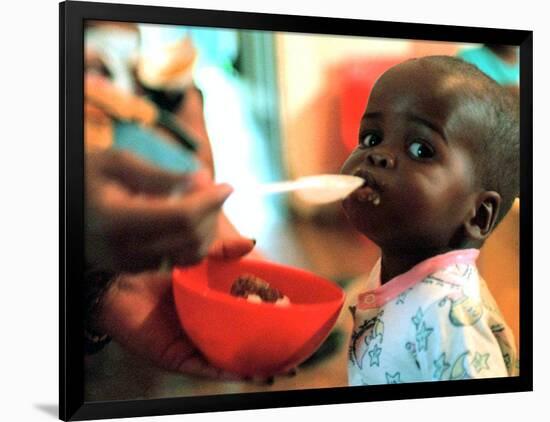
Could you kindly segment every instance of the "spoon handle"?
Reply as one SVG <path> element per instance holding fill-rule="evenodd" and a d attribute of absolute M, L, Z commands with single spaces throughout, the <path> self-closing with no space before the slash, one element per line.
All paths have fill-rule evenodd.
<path fill-rule="evenodd" d="M 258 193 L 263 194 L 270 194 L 286 192 L 292 191 L 301 188 L 303 184 L 296 181 L 288 180 L 290 181 L 273 182 L 262 184 L 257 187 Z"/>

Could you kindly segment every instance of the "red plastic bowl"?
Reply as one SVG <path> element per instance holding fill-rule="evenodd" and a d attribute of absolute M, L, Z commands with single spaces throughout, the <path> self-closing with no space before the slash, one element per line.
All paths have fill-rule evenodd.
<path fill-rule="evenodd" d="M 206 260 L 196 266 L 173 269 L 173 287 L 175 302 L 181 325 L 195 345 L 214 366 L 245 376 L 268 376 L 289 370 L 307 359 L 320 345 L 336 322 L 344 301 L 344 292 L 337 285 L 310 272 L 261 260 L 243 258 L 234 261 Z M 230 288 L 235 279 L 242 274 L 253 274 L 278 289 L 290 299 L 291 305 L 283 307 L 269 303 L 255 303 L 230 295 Z"/>

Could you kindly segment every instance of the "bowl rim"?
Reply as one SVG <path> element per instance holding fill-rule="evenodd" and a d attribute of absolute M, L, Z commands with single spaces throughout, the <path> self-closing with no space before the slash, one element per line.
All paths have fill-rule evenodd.
<path fill-rule="evenodd" d="M 186 289 L 190 290 L 203 297 L 207 297 L 212 300 L 233 306 L 250 306 L 267 307 L 278 310 L 275 312 L 283 312 L 289 309 L 302 310 L 312 310 L 316 308 L 332 307 L 337 305 L 342 307 L 346 296 L 344 289 L 335 283 L 310 271 L 298 267 L 294 267 L 263 259 L 242 257 L 234 260 L 221 260 L 210 258 L 194 266 L 186 267 L 174 267 L 172 271 L 172 282 L 174 290 L 177 284 Z M 233 296 L 231 294 L 212 289 L 207 286 L 200 286 L 194 283 L 186 283 L 185 277 L 177 277 L 176 273 L 183 273 L 201 265 L 208 265 L 209 262 L 215 262 L 218 261 L 222 262 L 235 261 L 246 261 L 254 263 L 266 263 L 280 267 L 286 268 L 290 268 L 294 271 L 306 273 L 309 275 L 313 275 L 340 295 L 336 298 L 313 303 L 296 303 L 290 302 L 290 306 L 282 306 L 269 302 L 253 302 L 249 301 L 245 298 Z"/>

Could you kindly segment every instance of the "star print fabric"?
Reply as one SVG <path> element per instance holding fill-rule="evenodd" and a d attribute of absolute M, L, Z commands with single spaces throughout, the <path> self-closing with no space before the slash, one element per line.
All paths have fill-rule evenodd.
<path fill-rule="evenodd" d="M 348 373 L 350 385 L 391 384 L 395 383 L 500 377 L 517 375 L 519 365 L 516 354 L 513 337 L 483 280 L 478 274 L 475 264 L 479 251 L 475 250 L 451 252 L 431 258 L 419 264 L 407 272 L 380 286 L 380 262 L 375 266 L 367 282 L 368 290 L 358 295 L 357 303 L 353 307 L 354 327 L 349 346 Z"/>

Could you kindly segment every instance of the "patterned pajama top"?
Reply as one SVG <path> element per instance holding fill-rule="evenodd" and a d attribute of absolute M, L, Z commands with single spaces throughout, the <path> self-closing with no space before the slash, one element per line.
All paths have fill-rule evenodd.
<path fill-rule="evenodd" d="M 354 320 L 354 327 L 349 346 L 348 373 L 350 385 L 386 384 L 412 382 L 501 377 L 518 375 L 519 369 L 512 332 L 505 323 L 484 281 L 479 275 L 475 263 L 480 251 L 474 249 L 454 251 L 433 257 L 418 264 L 407 272 L 396 277 L 383 285 L 380 284 L 380 261 L 374 266 L 367 283 L 367 290 L 360 294 L 355 305 L 350 307 Z"/>

